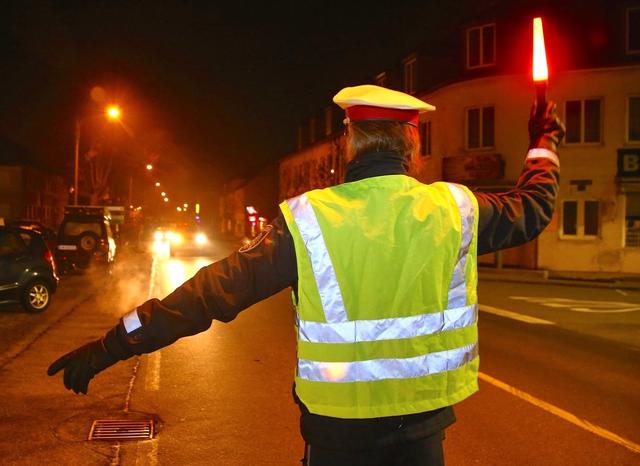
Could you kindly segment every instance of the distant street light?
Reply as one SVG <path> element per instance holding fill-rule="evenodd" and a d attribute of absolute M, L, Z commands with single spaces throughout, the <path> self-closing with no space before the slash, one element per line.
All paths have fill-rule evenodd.
<path fill-rule="evenodd" d="M 160 185 L 160 182 L 156 182 L 155 185 L 157 187 L 161 186 Z"/>
<path fill-rule="evenodd" d="M 153 169 L 153 165 L 151 164 L 147 164 L 146 167 L 147 170 L 150 171 Z"/>
<path fill-rule="evenodd" d="M 169 200 L 168 196 L 167 198 L 166 196 L 164 199 L 164 202 L 168 202 Z"/>
<path fill-rule="evenodd" d="M 78 205 L 78 188 L 79 166 L 79 154 L 81 131 L 81 119 L 77 118 L 75 124 L 75 136 L 74 159 L 74 205 Z M 119 107 L 112 105 L 106 109 L 105 113 L 109 121 L 119 121 L 121 114 Z"/>
<path fill-rule="evenodd" d="M 121 115 L 121 112 L 118 106 L 114 105 L 112 105 L 107 108 L 106 112 L 107 116 L 110 120 L 119 120 Z"/>
<path fill-rule="evenodd" d="M 178 212 L 182 212 L 182 208 L 181 207 L 177 207 L 176 209 Z"/>
<path fill-rule="evenodd" d="M 164 197 L 166 196 L 166 194 L 163 190 L 163 192 L 161 192 L 161 196 Z"/>

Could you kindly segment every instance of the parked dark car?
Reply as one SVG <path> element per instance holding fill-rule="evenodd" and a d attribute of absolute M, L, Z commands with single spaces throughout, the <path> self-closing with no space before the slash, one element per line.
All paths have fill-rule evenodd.
<path fill-rule="evenodd" d="M 116 245 L 110 224 L 110 218 L 107 210 L 103 207 L 83 206 L 71 206 L 65 208 L 65 214 L 58 233 L 58 242 L 56 250 L 56 263 L 62 272 L 77 269 L 87 269 L 94 266 L 110 272 L 115 260 Z"/>
<path fill-rule="evenodd" d="M 49 305 L 53 294 L 56 290 L 58 282 L 52 253 L 48 247 L 42 235 L 34 230 L 11 226 L 0 226 L 0 304 L 11 303 L 21 303 L 26 310 L 32 312 L 43 312 Z"/>

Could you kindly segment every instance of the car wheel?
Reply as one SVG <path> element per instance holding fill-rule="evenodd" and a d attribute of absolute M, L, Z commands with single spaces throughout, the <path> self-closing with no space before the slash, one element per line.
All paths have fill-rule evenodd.
<path fill-rule="evenodd" d="M 27 311 L 35 313 L 43 312 L 50 304 L 51 294 L 50 285 L 44 281 L 40 280 L 36 280 L 29 283 L 25 288 L 22 295 L 22 302 L 23 306 Z"/>
<path fill-rule="evenodd" d="M 82 250 L 90 253 L 91 252 L 95 251 L 97 247 L 99 242 L 99 238 L 95 233 L 89 232 L 84 232 L 80 237 L 78 241 L 78 245 Z"/>

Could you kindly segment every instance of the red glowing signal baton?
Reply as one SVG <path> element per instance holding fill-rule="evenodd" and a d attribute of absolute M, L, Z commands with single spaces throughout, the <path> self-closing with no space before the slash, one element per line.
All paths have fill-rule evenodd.
<path fill-rule="evenodd" d="M 546 109 L 546 92 L 548 81 L 548 71 L 543 31 L 542 20 L 539 16 L 533 19 L 533 79 L 536 91 L 537 114 L 542 115 Z"/>

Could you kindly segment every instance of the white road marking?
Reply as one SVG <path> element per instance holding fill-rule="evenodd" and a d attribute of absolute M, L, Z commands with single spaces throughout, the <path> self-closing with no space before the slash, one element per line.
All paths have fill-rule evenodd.
<path fill-rule="evenodd" d="M 480 379 L 532 404 L 565 420 L 583 429 L 624 447 L 636 453 L 640 453 L 640 445 L 622 437 L 612 432 L 564 410 L 507 384 L 484 373 L 480 372 L 479 377 Z"/>
<path fill-rule="evenodd" d="M 158 391 L 160 387 L 160 374 L 161 358 L 161 354 L 160 350 L 159 350 L 152 353 L 147 356 L 148 361 L 148 365 L 145 382 L 145 389 L 148 391 Z"/>
<path fill-rule="evenodd" d="M 539 297 L 525 296 L 509 296 L 510 299 L 523 301 L 541 305 L 553 308 L 565 308 L 572 311 L 587 313 L 624 313 L 640 311 L 640 305 L 637 303 L 609 301 L 571 299 L 567 298 Z"/>
<path fill-rule="evenodd" d="M 137 446 L 136 461 L 136 466 L 140 466 L 144 465 L 155 466 L 158 464 L 158 448 L 159 438 L 157 433 L 154 438 L 145 442 L 139 442 Z M 148 355 L 148 361 L 149 363 L 146 376 L 145 386 L 147 390 L 154 391 L 158 391 L 160 387 L 160 376 L 161 354 L 159 350 Z M 152 260 L 152 267 L 148 295 L 147 299 L 151 299 L 153 295 L 153 291 L 156 279 L 157 269 L 158 265 L 155 255 Z"/>
<path fill-rule="evenodd" d="M 628 296 L 628 292 L 627 294 L 625 291 L 618 289 L 615 290 L 615 291 L 624 296 Z"/>
<path fill-rule="evenodd" d="M 517 313 L 515 312 L 487 305 L 479 304 L 479 310 L 511 319 L 520 321 L 532 324 L 551 325 L 555 325 L 555 323 L 550 321 Z"/>

